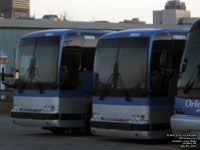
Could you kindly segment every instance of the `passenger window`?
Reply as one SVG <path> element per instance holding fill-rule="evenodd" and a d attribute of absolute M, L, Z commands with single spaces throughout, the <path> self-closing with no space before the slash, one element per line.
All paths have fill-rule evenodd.
<path fill-rule="evenodd" d="M 81 65 L 81 61 L 80 63 L 81 58 L 81 54 L 80 52 L 76 52 L 64 51 L 62 55 L 62 58 L 60 72 L 61 86 L 61 90 L 76 90 L 78 86 L 79 76 L 79 69 Z"/>
<path fill-rule="evenodd" d="M 154 41 L 152 53 L 151 72 L 151 89 L 157 91 L 151 95 L 156 96 L 163 97 L 168 96 L 168 92 L 170 81 L 173 65 L 173 57 L 172 59 L 173 53 L 173 47 L 172 42 L 171 40 L 165 41 L 162 40 L 158 41 Z M 159 93 L 158 91 L 159 89 Z"/>

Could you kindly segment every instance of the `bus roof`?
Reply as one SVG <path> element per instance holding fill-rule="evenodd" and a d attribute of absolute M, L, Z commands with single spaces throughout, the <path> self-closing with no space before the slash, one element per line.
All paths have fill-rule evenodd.
<path fill-rule="evenodd" d="M 83 33 L 98 34 L 105 34 L 113 31 L 103 30 L 91 30 L 75 29 L 53 29 L 51 30 L 44 30 L 35 32 L 29 33 L 23 36 L 22 38 L 28 38 L 39 37 L 54 36 L 60 36 L 70 33 Z"/>
<path fill-rule="evenodd" d="M 181 29 L 183 30 L 177 29 L 156 29 L 152 28 L 148 29 L 147 28 L 143 29 L 136 29 L 126 30 L 115 32 L 109 33 L 104 36 L 103 35 L 103 39 L 119 38 L 137 37 L 150 37 L 156 34 L 161 33 L 188 33 L 189 30 L 187 29 Z"/>
<path fill-rule="evenodd" d="M 200 30 L 200 20 L 199 18 L 196 22 L 195 21 L 191 27 L 190 32 L 197 31 L 195 30 Z"/>

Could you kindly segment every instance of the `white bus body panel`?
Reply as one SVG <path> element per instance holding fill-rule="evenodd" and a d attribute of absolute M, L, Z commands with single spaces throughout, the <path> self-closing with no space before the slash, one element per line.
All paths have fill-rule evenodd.
<path fill-rule="evenodd" d="M 198 139 L 200 139 L 200 116 L 188 115 L 184 115 L 174 114 L 171 118 L 170 120 L 171 126 L 173 133 L 178 135 L 178 134 L 182 135 L 180 134 L 187 134 L 185 133 L 192 134 L 197 134 Z"/>
<path fill-rule="evenodd" d="M 61 114 L 80 114 L 86 112 L 88 105 L 84 105 L 83 102 L 83 98 L 68 98 L 48 97 L 23 97 L 17 96 L 15 97 L 14 98 L 14 107 L 11 111 L 11 113 L 17 112 L 24 113 L 44 114 L 53 115 L 55 114 L 59 116 Z M 12 118 L 14 123 L 20 125 L 26 125 L 44 127 L 83 127 L 85 124 L 84 120 L 75 120 L 77 119 L 69 120 L 60 120 L 59 118 L 55 120 L 41 119 L 18 118 L 13 117 Z M 46 107 L 44 106 L 52 106 L 52 105 L 56 108 L 52 111 L 46 112 L 44 108 Z"/>
<path fill-rule="evenodd" d="M 173 107 L 171 105 L 155 106 L 141 106 L 121 105 L 93 104 L 93 117 L 91 118 L 91 122 L 99 123 L 103 122 L 110 123 L 120 123 L 138 125 L 152 124 L 156 124 L 169 123 L 170 119 L 170 115 L 173 111 Z M 91 130 L 94 135 L 109 136 L 122 137 L 127 138 L 146 139 L 150 139 L 167 138 L 167 134 L 171 133 L 171 130 L 164 130 L 144 131 L 130 130 L 110 129 L 91 127 Z M 145 116 L 144 120 L 140 119 L 141 115 Z"/>

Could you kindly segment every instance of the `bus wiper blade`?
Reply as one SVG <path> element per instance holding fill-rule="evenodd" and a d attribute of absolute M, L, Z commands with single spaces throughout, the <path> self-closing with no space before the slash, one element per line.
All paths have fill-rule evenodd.
<path fill-rule="evenodd" d="M 120 79 L 119 82 L 123 88 L 124 94 L 125 92 L 125 97 L 126 101 L 130 102 L 131 100 L 130 99 L 130 95 L 125 84 L 121 75 L 120 73 L 119 75 Z"/>
<path fill-rule="evenodd" d="M 22 79 L 19 80 L 17 86 L 19 90 L 17 91 L 20 93 L 22 93 L 26 86 L 26 81 L 25 81 L 28 73 L 28 78 L 31 82 L 32 84 L 33 76 L 33 67 L 34 69 L 33 65 L 36 64 L 34 62 L 34 58 L 31 58 L 29 66 L 29 68 L 27 68 L 23 81 Z"/>
<path fill-rule="evenodd" d="M 184 94 L 186 94 L 190 92 L 196 80 L 197 80 L 198 83 L 200 80 L 200 64 L 199 64 L 195 70 L 190 78 L 190 79 L 186 85 L 183 91 Z M 198 73 L 196 75 L 196 70 L 197 68 Z"/>
<path fill-rule="evenodd" d="M 188 60 L 187 58 L 184 58 L 181 68 L 180 73 L 180 78 L 185 71 L 187 66 Z"/>
<path fill-rule="evenodd" d="M 104 97 L 106 97 L 112 84 L 110 82 L 112 81 L 113 75 L 114 74 L 110 74 L 110 75 L 105 85 L 105 87 L 103 91 L 102 92 L 101 97 L 100 95 L 100 100 L 104 100 Z"/>
<path fill-rule="evenodd" d="M 116 88 L 118 83 L 118 79 L 119 73 L 118 74 L 119 67 L 119 63 L 117 60 L 114 65 L 113 73 L 111 74 L 110 75 L 107 81 L 104 89 L 100 97 L 100 100 L 104 100 L 104 97 L 106 97 L 110 89 L 111 85 L 115 88 Z"/>
<path fill-rule="evenodd" d="M 111 86 L 114 86 L 112 87 L 117 88 L 118 84 L 118 82 L 120 83 L 123 88 L 123 92 L 125 93 L 124 99 L 125 97 L 126 101 L 131 101 L 130 99 L 130 95 L 123 80 L 121 75 L 118 70 L 119 70 L 119 63 L 120 62 L 116 61 L 114 67 L 113 74 L 110 75 L 106 84 L 105 90 L 103 91 L 101 97 L 100 95 L 100 100 L 101 100 L 105 99 L 103 98 L 106 97 L 109 91 Z M 111 80 L 112 80 L 112 84 L 109 84 Z"/>

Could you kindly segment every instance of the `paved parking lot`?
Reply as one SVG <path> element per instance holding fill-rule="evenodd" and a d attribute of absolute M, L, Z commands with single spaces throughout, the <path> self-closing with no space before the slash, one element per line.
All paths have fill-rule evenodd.
<path fill-rule="evenodd" d="M 9 117 L 4 115 L 5 116 L 0 116 L 0 150 L 80 150 L 78 149 L 85 150 L 176 150 L 181 149 L 179 144 L 172 144 L 171 140 L 135 140 L 119 139 L 104 137 L 100 137 L 88 135 L 80 134 L 54 134 L 48 131 L 42 130 L 36 127 L 30 127 L 20 126 L 14 125 Z"/>

